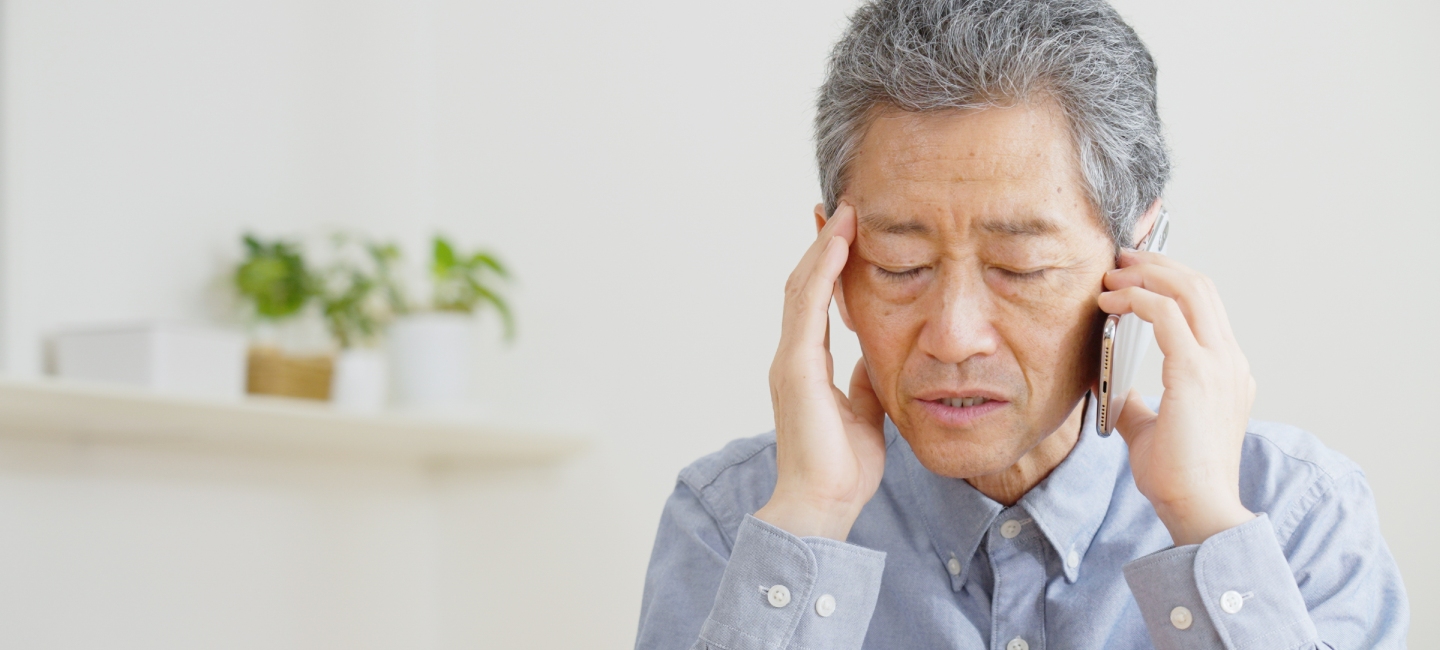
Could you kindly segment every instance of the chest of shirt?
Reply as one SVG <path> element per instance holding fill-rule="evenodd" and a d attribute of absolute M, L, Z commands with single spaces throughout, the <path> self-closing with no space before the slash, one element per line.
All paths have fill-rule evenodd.
<path fill-rule="evenodd" d="M 1169 535 L 1145 502 L 1133 502 L 1139 495 L 1120 495 L 1088 543 L 1057 545 L 1021 505 L 968 515 L 985 519 L 976 539 L 932 539 L 937 533 L 916 513 L 904 511 L 892 492 L 875 500 L 853 530 L 850 542 L 888 553 L 880 593 L 865 643 L 865 648 L 933 648 L 1025 650 L 1152 647 L 1144 622 L 1121 572 L 1126 563 L 1169 546 Z"/>

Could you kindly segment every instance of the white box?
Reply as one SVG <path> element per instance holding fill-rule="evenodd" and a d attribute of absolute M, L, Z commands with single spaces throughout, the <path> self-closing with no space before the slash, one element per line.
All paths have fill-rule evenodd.
<path fill-rule="evenodd" d="M 55 370 L 59 377 L 74 380 L 132 385 L 170 394 L 239 399 L 244 396 L 246 381 L 246 341 L 244 336 L 236 332 L 213 327 L 165 322 L 151 322 L 137 324 L 69 330 L 58 333 L 53 337 Z"/>

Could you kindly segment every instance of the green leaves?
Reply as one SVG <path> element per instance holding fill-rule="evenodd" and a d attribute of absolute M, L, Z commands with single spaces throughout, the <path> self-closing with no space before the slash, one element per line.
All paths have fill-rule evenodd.
<path fill-rule="evenodd" d="M 402 256 L 395 243 L 370 241 L 345 232 L 331 236 L 331 256 L 321 255 L 321 268 L 308 268 L 300 245 L 284 240 L 265 241 L 248 234 L 243 237 L 246 257 L 235 270 L 234 283 L 240 294 L 253 304 L 256 315 L 266 320 L 280 320 L 299 314 L 311 300 L 315 300 L 330 332 L 342 348 L 376 341 L 391 318 L 412 311 L 396 268 Z M 434 290 L 433 309 L 471 313 L 486 305 L 495 309 L 503 321 L 507 341 L 515 336 L 513 312 L 495 284 L 510 278 L 509 270 L 495 255 L 484 251 L 461 255 L 443 235 L 434 237 L 430 272 Z"/>
<path fill-rule="evenodd" d="M 381 243 L 371 242 L 365 246 L 375 264 L 375 277 L 377 288 L 381 291 L 392 314 L 399 315 L 409 313 L 409 303 L 405 296 L 400 280 L 396 277 L 393 267 L 400 259 L 400 251 L 397 245 L 392 242 Z"/>
<path fill-rule="evenodd" d="M 380 319 L 372 309 L 367 309 L 367 301 L 376 286 L 375 280 L 357 271 L 351 271 L 348 276 L 345 289 L 335 294 L 326 293 L 321 295 L 323 313 L 330 331 L 342 348 L 349 348 L 366 339 L 373 339 L 378 336 L 380 328 Z"/>
<path fill-rule="evenodd" d="M 434 284 L 434 307 L 439 310 L 472 313 L 484 303 L 494 307 L 502 319 L 507 340 L 513 339 L 515 331 L 513 315 L 508 304 L 495 288 L 493 283 L 496 279 L 507 280 L 510 276 L 508 269 L 491 253 L 480 251 L 467 256 L 459 254 L 444 236 L 436 236 L 434 240 L 431 273 Z"/>
<path fill-rule="evenodd" d="M 237 291 L 254 303 L 256 311 L 261 317 L 274 320 L 283 318 L 299 312 L 310 297 L 313 287 L 311 278 L 298 248 L 295 244 L 279 240 L 267 243 L 247 234 L 244 238 L 248 258 L 237 268 L 234 279 Z"/>
<path fill-rule="evenodd" d="M 317 298 L 328 329 L 342 348 L 373 345 L 378 343 L 384 327 L 395 316 L 409 309 L 401 286 L 391 267 L 401 259 L 398 246 L 389 242 L 376 242 L 354 233 L 339 231 L 330 236 L 330 247 L 321 258 L 326 263 L 316 274 Z"/>

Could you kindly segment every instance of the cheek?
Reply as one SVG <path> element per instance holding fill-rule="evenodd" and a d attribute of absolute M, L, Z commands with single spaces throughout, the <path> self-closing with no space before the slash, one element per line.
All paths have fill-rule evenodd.
<path fill-rule="evenodd" d="M 902 300 L 897 300 L 896 288 L 888 283 L 875 277 L 867 262 L 856 262 L 853 258 L 841 272 L 842 287 L 847 307 L 858 333 L 864 331 L 895 334 L 908 328 L 917 313 L 915 296 L 909 296 Z"/>
<path fill-rule="evenodd" d="M 865 265 L 851 263 L 841 272 L 842 288 L 848 313 L 868 364 L 878 383 L 889 384 L 897 377 L 909 351 L 913 346 L 923 321 L 914 302 L 899 304 L 887 299 L 882 288 L 877 291 L 874 279 L 869 277 Z M 883 393 L 884 388 L 876 386 Z"/>
<path fill-rule="evenodd" d="M 1010 305 L 1001 319 L 1005 329 L 1004 335 L 1035 388 L 1058 381 L 1069 381 L 1086 374 L 1089 360 L 1095 358 L 1096 333 L 1102 316 L 1095 301 L 1096 292 L 1085 289 L 1081 280 L 1062 295 L 1040 304 Z"/>

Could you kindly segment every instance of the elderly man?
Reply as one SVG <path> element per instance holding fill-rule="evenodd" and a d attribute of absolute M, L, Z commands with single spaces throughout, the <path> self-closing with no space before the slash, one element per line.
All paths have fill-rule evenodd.
<path fill-rule="evenodd" d="M 1205 277 L 1160 254 L 1130 250 L 1156 222 L 1169 167 L 1156 110 L 1155 67 L 1139 38 L 1103 0 L 876 0 L 860 8 L 832 55 L 815 118 L 824 203 L 814 212 L 819 235 L 788 280 L 781 341 L 770 374 L 776 432 L 740 440 L 684 469 L 662 516 L 646 584 L 637 648 L 926 648 L 1403 648 L 1409 614 L 1401 580 L 1379 530 L 1372 496 L 1360 468 L 1296 428 L 1247 420 L 1255 386 L 1214 287 Z M 1148 403 L 1132 394 L 1118 418 L 1120 437 L 1100 438 L 1094 424 L 1099 328 L 1107 314 L 1131 313 L 1153 324 L 1164 359 L 1162 400 Z M 845 394 L 831 384 L 827 313 L 832 299 L 864 350 Z"/>

